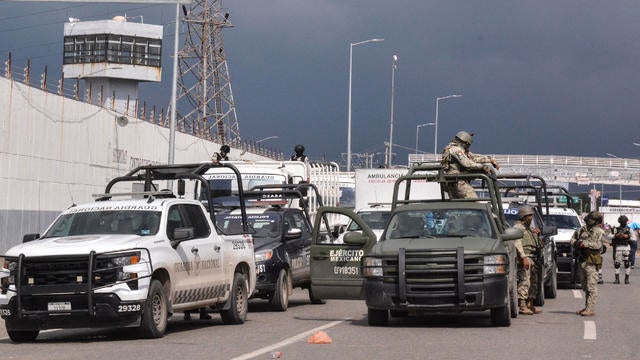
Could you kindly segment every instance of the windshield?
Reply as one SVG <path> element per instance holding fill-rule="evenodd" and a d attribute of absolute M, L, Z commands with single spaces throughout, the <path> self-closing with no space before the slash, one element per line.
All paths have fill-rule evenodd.
<path fill-rule="evenodd" d="M 107 234 L 118 234 L 153 235 L 158 232 L 161 214 L 159 211 L 93 211 L 69 213 L 59 217 L 42 238 L 72 236 L 80 235 Z"/>
<path fill-rule="evenodd" d="M 355 206 L 355 188 L 353 187 L 349 187 L 343 186 L 341 187 L 340 188 L 340 196 L 339 203 L 341 207 L 350 208 L 354 208 Z"/>
<path fill-rule="evenodd" d="M 254 238 L 259 238 L 276 237 L 281 235 L 281 215 L 277 213 L 270 213 L 266 214 L 247 214 L 247 223 Z M 241 215 L 219 214 L 216 217 L 216 222 L 223 233 L 228 235 L 233 234 L 238 234 L 242 233 Z"/>
<path fill-rule="evenodd" d="M 428 237 L 464 237 L 468 236 L 481 237 L 488 237 L 495 238 L 496 234 L 490 221 L 489 215 L 486 211 L 477 209 L 431 209 L 427 210 L 413 210 L 397 212 L 390 220 L 385 233 L 385 239 L 415 238 Z"/>
<path fill-rule="evenodd" d="M 373 230 L 384 230 L 391 213 L 390 211 L 362 211 L 358 212 L 358 216 Z M 354 222 L 351 222 L 348 227 L 347 231 L 353 231 L 362 230 L 358 224 Z"/>
<path fill-rule="evenodd" d="M 550 215 L 550 224 L 557 226 L 558 229 L 569 229 L 576 230 L 580 228 L 580 222 L 576 216 L 564 215 Z"/>
<path fill-rule="evenodd" d="M 211 176 L 206 176 L 214 203 L 220 203 L 238 194 L 238 184 L 234 174 L 218 174 Z M 256 186 L 278 184 L 286 184 L 286 179 L 284 175 L 274 174 L 241 174 L 243 190 L 247 191 Z M 199 198 L 201 200 L 206 200 L 205 194 L 201 192 Z"/>

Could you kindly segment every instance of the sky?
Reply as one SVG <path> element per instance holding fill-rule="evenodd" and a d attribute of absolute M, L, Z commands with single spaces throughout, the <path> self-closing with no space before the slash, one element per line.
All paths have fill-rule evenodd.
<path fill-rule="evenodd" d="M 346 162 L 350 43 L 381 37 L 385 42 L 353 46 L 351 130 L 353 155 L 383 153 L 390 134 L 392 89 L 394 102 L 393 121 L 394 162 L 406 164 L 408 152 L 414 153 L 418 134 L 419 152 L 434 152 L 434 127 L 417 125 L 435 122 L 436 98 L 460 93 L 463 97 L 439 101 L 437 152 L 461 129 L 475 133 L 472 151 L 490 154 L 534 154 L 607 157 L 607 153 L 620 157 L 636 158 L 640 157 L 639 136 L 640 84 L 640 2 L 629 0 L 548 0 L 526 1 L 498 0 L 384 0 L 223 0 L 234 26 L 223 33 L 241 137 L 256 140 L 278 135 L 262 143 L 290 155 L 295 144 L 304 144 L 310 158 Z M 163 82 L 141 85 L 141 101 L 166 107 L 170 99 L 174 5 L 58 3 L 33 3 L 0 1 L 0 59 L 3 64 L 11 50 L 15 66 L 23 67 L 29 57 L 35 74 L 47 64 L 50 79 L 61 72 L 63 24 L 70 17 L 86 20 L 108 19 L 116 15 L 143 16 L 145 23 L 164 25 Z M 399 57 L 392 84 L 393 54 Z M 357 165 L 360 160 L 355 156 L 351 164 Z M 384 162 L 384 157 L 379 155 L 375 162 Z"/>

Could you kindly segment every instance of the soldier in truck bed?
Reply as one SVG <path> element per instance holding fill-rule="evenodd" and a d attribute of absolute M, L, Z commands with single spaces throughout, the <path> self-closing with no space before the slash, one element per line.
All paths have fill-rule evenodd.
<path fill-rule="evenodd" d="M 465 131 L 459 131 L 449 144 L 443 149 L 441 163 L 446 174 L 454 174 L 478 172 L 482 171 L 488 174 L 493 174 L 495 170 L 499 170 L 499 165 L 495 159 L 489 156 L 474 154 L 470 152 L 470 148 L 472 141 L 473 133 L 469 133 Z M 464 180 L 460 180 L 455 184 L 448 184 L 448 191 L 449 195 L 451 199 L 469 198 L 476 198 L 477 196 L 469 182 Z"/>

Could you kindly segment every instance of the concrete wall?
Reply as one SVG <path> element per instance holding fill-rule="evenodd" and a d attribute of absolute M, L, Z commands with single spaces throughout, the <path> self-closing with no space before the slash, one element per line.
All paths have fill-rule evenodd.
<path fill-rule="evenodd" d="M 0 255 L 10 247 L 20 242 L 24 233 L 41 233 L 58 213 L 72 204 L 93 201 L 92 194 L 103 193 L 106 183 L 114 177 L 122 175 L 134 167 L 152 163 L 167 163 L 169 129 L 152 123 L 130 117 L 127 126 L 121 126 L 116 123 L 117 114 L 112 111 L 45 92 L 0 76 Z M 219 148 L 218 144 L 176 131 L 175 163 L 192 163 L 209 160 Z M 241 157 L 248 160 L 266 159 L 257 155 L 246 153 Z M 231 148 L 230 159 L 240 159 L 240 150 Z"/>

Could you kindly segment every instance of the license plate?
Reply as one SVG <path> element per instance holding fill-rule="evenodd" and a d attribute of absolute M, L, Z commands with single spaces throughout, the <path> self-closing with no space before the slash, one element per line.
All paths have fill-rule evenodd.
<path fill-rule="evenodd" d="M 70 311 L 71 309 L 71 303 L 69 302 L 49 302 L 48 305 L 48 311 Z"/>

